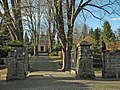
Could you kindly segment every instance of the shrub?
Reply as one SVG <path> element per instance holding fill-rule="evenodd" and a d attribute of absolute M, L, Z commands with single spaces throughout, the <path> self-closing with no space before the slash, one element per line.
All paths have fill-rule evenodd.
<path fill-rule="evenodd" d="M 15 41 L 11 41 L 7 44 L 12 45 L 22 45 L 22 43 L 18 40 L 13 40 Z"/>
<path fill-rule="evenodd" d="M 10 50 L 10 46 L 4 46 L 0 45 L 0 53 L 1 57 L 6 57 L 9 50 Z"/>
<path fill-rule="evenodd" d="M 101 53 L 101 47 L 100 46 L 92 45 L 91 48 L 92 52 L 97 53 Z"/>
<path fill-rule="evenodd" d="M 34 45 L 32 43 L 29 47 L 29 53 L 32 55 L 34 55 Z"/>
<path fill-rule="evenodd" d="M 59 45 L 54 45 L 52 49 L 52 51 L 61 51 L 61 46 Z"/>
<path fill-rule="evenodd" d="M 50 56 L 58 56 L 58 52 L 54 51 L 50 53 Z"/>

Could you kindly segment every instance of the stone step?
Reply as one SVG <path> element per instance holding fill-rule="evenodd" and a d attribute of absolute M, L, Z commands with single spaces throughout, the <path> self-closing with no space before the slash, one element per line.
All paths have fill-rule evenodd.
<path fill-rule="evenodd" d="M 38 56 L 48 56 L 48 53 L 46 52 L 38 52 Z"/>

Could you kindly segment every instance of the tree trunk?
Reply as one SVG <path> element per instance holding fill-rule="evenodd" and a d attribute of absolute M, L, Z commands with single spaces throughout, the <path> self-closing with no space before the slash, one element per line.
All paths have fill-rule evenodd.
<path fill-rule="evenodd" d="M 13 29 L 12 27 L 11 29 L 11 25 L 7 25 L 7 27 L 9 31 L 12 41 L 17 40 L 17 37 Z"/>
<path fill-rule="evenodd" d="M 63 57 L 62 70 L 62 71 L 66 71 L 66 49 L 63 49 L 62 51 Z"/>
<path fill-rule="evenodd" d="M 49 20 L 48 21 L 48 25 L 49 25 L 48 29 L 48 33 L 49 37 L 48 35 L 49 41 L 49 52 L 53 51 L 52 50 L 52 41 L 53 43 L 51 36 L 51 24 Z"/>
<path fill-rule="evenodd" d="M 66 0 L 67 14 L 67 24 L 68 28 L 67 41 L 67 49 L 66 47 L 67 51 L 67 61 L 66 59 L 67 63 L 66 69 L 69 71 L 71 70 L 71 53 L 73 41 L 73 34 L 74 20 L 75 6 L 75 0 Z"/>
<path fill-rule="evenodd" d="M 51 35 L 52 37 L 51 32 L 51 19 L 52 21 L 51 12 L 51 8 L 48 8 L 48 15 L 50 16 L 47 17 L 48 25 L 48 32 L 49 44 L 49 52 L 52 52 L 52 43 L 53 43 L 52 39 Z"/>
<path fill-rule="evenodd" d="M 32 30 L 32 37 L 33 35 L 32 39 L 33 38 L 34 50 L 34 57 L 36 54 L 36 45 L 37 47 L 36 38 L 35 32 L 36 31 Z"/>
<path fill-rule="evenodd" d="M 66 70 L 70 71 L 71 69 L 71 53 L 73 40 L 73 26 L 72 26 L 68 24 L 68 29 L 67 42 L 68 40 L 67 45 L 67 49 L 66 47 L 67 51 L 67 52 L 66 56 L 67 54 L 66 58 L 67 56 L 66 62 L 67 60 L 66 64 L 67 62 Z"/>
<path fill-rule="evenodd" d="M 37 44 L 36 35 L 35 35 L 34 39 L 35 37 L 34 42 L 34 56 L 38 55 L 37 54 L 37 49 L 38 51 L 37 47 L 38 48 Z"/>
<path fill-rule="evenodd" d="M 14 21 L 15 19 L 14 23 L 16 30 L 15 31 L 18 38 L 17 38 L 22 44 L 23 42 L 23 29 L 22 22 L 21 9 L 20 7 L 21 5 L 20 6 L 21 0 L 18 0 L 14 1 L 12 0 L 12 4 L 13 9 L 12 9 L 14 16 Z"/>
<path fill-rule="evenodd" d="M 66 70 L 69 71 L 71 70 L 71 49 L 68 49 L 66 52 L 66 64 L 67 62 L 66 66 Z"/>
<path fill-rule="evenodd" d="M 13 0 L 12 2 L 11 0 L 12 6 L 12 8 L 15 8 L 11 11 L 13 11 L 12 15 L 9 9 L 9 4 L 8 0 L 3 0 L 3 5 L 2 6 L 4 10 L 5 14 L 4 15 L 4 20 L 6 23 L 8 29 L 11 36 L 12 40 L 20 40 L 18 41 L 23 42 L 23 29 L 22 24 L 21 11 L 20 6 L 21 0 L 14 1 L 16 2 L 15 4 Z"/>

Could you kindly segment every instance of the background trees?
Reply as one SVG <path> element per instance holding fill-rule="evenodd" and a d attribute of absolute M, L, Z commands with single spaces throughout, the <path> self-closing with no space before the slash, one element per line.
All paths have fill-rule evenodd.
<path fill-rule="evenodd" d="M 0 17 L 2 17 L 2 21 L 4 22 L 6 26 L 9 31 L 12 40 L 18 40 L 22 42 L 23 42 L 23 30 L 27 32 L 28 34 L 28 36 L 32 41 L 34 45 L 34 52 L 36 55 L 36 50 L 38 46 L 38 44 L 40 37 L 40 32 L 44 30 L 47 30 L 49 35 L 48 35 L 50 40 L 48 41 L 52 42 L 52 33 L 52 31 L 54 36 L 54 31 L 56 31 L 58 36 L 59 41 L 62 47 L 63 55 L 63 70 L 70 70 L 71 64 L 70 59 L 71 61 L 71 53 L 73 42 L 73 36 L 75 24 L 77 19 L 81 17 L 86 21 L 87 14 L 88 15 L 93 16 L 93 17 L 98 19 L 101 20 L 105 17 L 106 14 L 111 15 L 111 14 L 115 14 L 119 15 L 119 7 L 120 3 L 119 0 L 104 0 L 106 1 L 100 0 L 0 0 L 0 4 L 2 9 L 0 12 Z M 101 39 L 107 42 L 108 42 L 114 39 L 114 35 L 112 31 L 111 30 L 110 24 L 106 21 L 103 26 L 103 30 L 101 34 Z M 91 32 L 90 35 L 92 35 L 97 43 L 99 42 L 99 32 L 98 28 L 93 32 L 91 28 Z M 81 30 L 83 37 L 84 37 L 88 34 L 87 29 L 88 29 L 85 23 L 83 26 L 83 30 Z M 52 43 L 51 43 L 50 47 L 52 47 Z"/>
<path fill-rule="evenodd" d="M 28 34 L 29 32 L 29 38 L 30 38 L 32 43 L 34 46 L 34 55 L 36 55 L 38 50 L 38 44 L 40 40 L 40 35 L 42 30 L 41 25 L 42 25 L 41 23 L 43 19 L 43 15 L 45 14 L 45 8 L 46 4 L 44 3 L 47 3 L 43 0 L 23 0 L 22 3 L 23 10 L 22 8 L 23 22 L 24 29 Z"/>
<path fill-rule="evenodd" d="M 96 45 L 99 46 L 100 38 L 101 29 L 100 28 L 96 28 L 94 31 L 93 35 L 92 35 L 95 41 L 96 41 Z"/>
<path fill-rule="evenodd" d="M 54 0 L 55 14 L 56 28 L 57 26 L 56 30 L 57 29 L 59 33 L 59 37 L 61 41 L 62 46 L 64 46 L 64 49 L 66 48 L 66 51 L 64 50 L 64 54 L 66 52 L 66 53 L 67 57 L 65 58 L 66 64 L 65 70 L 70 70 L 70 68 L 71 52 L 73 40 L 73 30 L 76 18 L 79 16 L 77 15 L 82 15 L 84 19 L 85 17 L 85 13 L 89 14 L 96 18 L 101 20 L 104 16 L 106 14 L 110 14 L 115 13 L 115 8 L 113 6 L 119 2 L 118 0 L 106 0 L 106 2 L 101 0 L 97 1 L 91 0 L 78 0 L 80 1 L 74 0 L 64 0 L 66 1 L 60 0 Z M 65 36 L 65 31 L 63 27 L 63 21 L 67 21 L 67 26 L 68 30 L 66 38 Z M 63 11 L 62 13 L 63 6 L 65 6 L 66 16 L 66 20 L 63 20 Z M 93 10 L 96 9 L 98 11 L 105 12 L 102 15 L 101 17 L 100 14 L 95 13 L 97 12 L 92 12 L 92 10 Z M 64 4 L 61 3 L 65 2 L 64 3 Z"/>
<path fill-rule="evenodd" d="M 97 1 L 91 0 L 84 0 L 86 1 L 82 0 L 46 0 L 49 2 L 53 2 L 53 5 L 50 5 L 52 10 L 53 10 L 53 14 L 55 23 L 55 27 L 57 32 L 60 43 L 62 47 L 64 58 L 63 69 L 66 70 L 70 70 L 71 64 L 70 66 L 71 62 L 70 64 L 71 56 L 71 52 L 73 41 L 73 33 L 75 22 L 75 21 L 78 17 L 80 15 L 85 19 L 86 19 L 86 15 L 89 14 L 94 17 L 101 20 L 101 18 L 102 20 L 105 14 L 111 14 L 116 12 L 114 11 L 118 10 L 114 8 L 114 5 L 116 5 L 120 2 L 117 0 L 106 0 L 106 2 L 101 0 Z M 86 25 L 84 25 L 84 30 L 86 30 Z M 99 14 L 97 13 L 99 11 L 103 14 Z M 68 32 L 67 33 L 67 34 L 64 33 Z M 85 35 L 87 34 L 85 33 L 84 33 Z M 53 7 L 54 5 L 54 9 Z M 118 14 L 117 12 L 116 14 Z M 95 10 L 97 11 L 94 11 Z"/>
<path fill-rule="evenodd" d="M 114 34 L 111 28 L 111 26 L 108 21 L 105 21 L 103 24 L 103 31 L 101 35 L 103 39 L 104 42 L 111 42 L 109 41 L 114 40 Z"/>
<path fill-rule="evenodd" d="M 116 32 L 116 36 L 117 40 L 120 40 L 120 27 L 119 27 Z"/>
<path fill-rule="evenodd" d="M 105 42 L 106 43 L 106 47 L 108 47 L 109 43 L 110 42 L 115 40 L 115 35 L 112 30 L 111 27 L 111 26 L 108 21 L 104 21 L 103 25 L 103 29 L 101 33 L 101 41 Z"/>
<path fill-rule="evenodd" d="M 82 30 L 82 38 L 83 38 L 88 35 L 88 29 L 86 24 L 84 23 Z"/>

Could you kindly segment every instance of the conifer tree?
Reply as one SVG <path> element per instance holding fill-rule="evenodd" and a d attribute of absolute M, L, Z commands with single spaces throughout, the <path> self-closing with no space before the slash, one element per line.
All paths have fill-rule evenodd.
<path fill-rule="evenodd" d="M 100 28 L 96 28 L 93 34 L 93 37 L 97 44 L 99 44 L 100 38 L 100 30 L 101 32 Z"/>
<path fill-rule="evenodd" d="M 111 43 L 108 43 L 115 40 L 115 35 L 112 30 L 111 27 L 111 26 L 108 21 L 105 21 L 103 24 L 103 31 L 101 33 L 101 42 L 104 42 L 106 45 L 107 50 L 109 48 L 109 44 Z"/>
<path fill-rule="evenodd" d="M 114 35 L 112 34 L 114 34 L 111 28 L 111 26 L 108 21 L 105 21 L 103 24 L 103 32 L 101 34 L 103 41 L 107 43 L 113 40 L 114 40 Z"/>
<path fill-rule="evenodd" d="M 82 37 L 83 39 L 86 35 L 87 37 L 88 32 L 87 29 L 87 25 L 84 23 L 82 31 Z"/>

